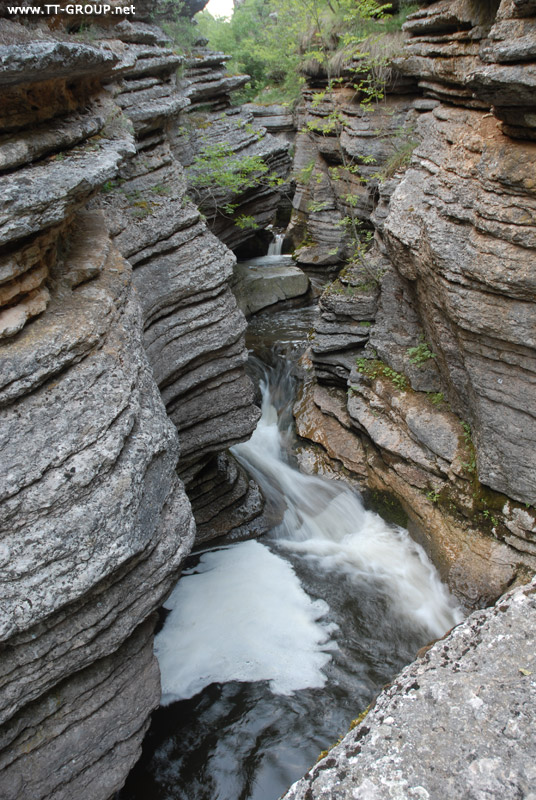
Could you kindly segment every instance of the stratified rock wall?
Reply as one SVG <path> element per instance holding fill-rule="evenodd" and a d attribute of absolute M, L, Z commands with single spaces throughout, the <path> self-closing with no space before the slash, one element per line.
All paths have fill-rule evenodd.
<path fill-rule="evenodd" d="M 181 446 L 180 472 L 190 496 L 196 496 L 195 513 L 203 525 L 202 539 L 221 535 L 259 515 L 263 508 L 258 488 L 248 480 L 229 454 L 220 459 L 219 453 L 251 435 L 258 418 L 252 384 L 243 371 L 247 355 L 244 339 L 245 320 L 228 285 L 236 259 L 226 246 L 208 229 L 197 208 L 188 200 L 186 175 L 176 156 L 182 129 L 189 124 L 179 116 L 201 92 L 199 80 L 176 80 L 177 54 L 157 42 L 143 45 L 148 33 L 143 27 L 139 32 L 139 43 L 131 26 L 126 37 L 121 30 L 116 32 L 121 41 L 111 43 L 129 66 L 118 85 L 116 101 L 133 125 L 136 144 L 136 157 L 129 160 L 95 203 L 103 208 L 115 242 L 134 269 L 133 281 L 138 291 L 144 319 L 144 344 L 168 414 L 179 431 Z M 197 71 L 204 74 L 203 99 L 228 104 L 229 86 L 221 84 L 222 55 L 205 52 L 185 74 Z M 197 483 L 205 484 L 208 475 L 219 481 L 217 494 L 199 491 Z M 228 511 L 225 524 L 220 512 L 225 507 Z M 213 520 L 213 530 L 206 522 Z M 215 136 L 214 142 L 225 141 Z"/>
<path fill-rule="evenodd" d="M 297 412 L 300 434 L 320 444 L 332 463 L 348 468 L 365 486 L 393 493 L 402 504 L 415 535 L 424 543 L 461 601 L 469 608 L 485 604 L 536 568 L 535 459 L 536 415 L 534 383 L 536 313 L 533 274 L 536 189 L 534 178 L 533 109 L 536 97 L 533 69 L 534 10 L 514 2 L 477 3 L 431 3 L 408 18 L 406 54 L 395 61 L 397 70 L 415 80 L 425 97 L 388 97 L 375 113 L 379 119 L 393 115 L 379 141 L 390 144 L 391 159 L 379 159 L 378 144 L 363 125 L 368 113 L 359 109 L 347 117 L 336 151 L 352 136 L 354 164 L 361 160 L 365 177 L 367 155 L 384 166 L 355 193 L 355 215 L 375 232 L 367 255 L 360 253 L 323 294 L 310 355 L 318 387 L 307 390 Z M 340 258 L 315 222 L 318 215 L 342 213 L 340 200 L 331 207 L 329 198 L 350 184 L 331 173 L 324 136 L 319 145 L 318 120 L 301 136 L 315 149 L 309 166 L 303 154 L 299 166 L 309 183 L 299 186 L 294 224 L 315 235 L 297 253 L 313 253 L 320 263 Z M 306 108 L 308 115 L 330 117 L 324 100 Z"/>
<path fill-rule="evenodd" d="M 260 492 L 223 450 L 250 435 L 258 417 L 250 382 L 245 375 L 244 319 L 227 284 L 236 258 L 204 225 L 198 211 L 186 198 L 186 179 L 171 147 L 190 97 L 178 86 L 176 72 L 183 60 L 153 24 L 127 21 L 102 27 L 89 41 L 76 41 L 51 18 L 50 27 L 0 20 L 0 40 L 15 43 L 0 47 L 0 83 L 2 87 L 0 159 L 0 417 L 0 558 L 3 605 L 0 614 L 0 795 L 13 800 L 84 797 L 106 800 L 120 787 L 138 755 L 150 714 L 161 698 L 158 668 L 152 650 L 155 613 L 169 592 L 194 541 L 195 523 L 180 473 L 189 485 L 200 522 L 200 540 L 219 536 L 258 518 L 264 507 Z"/>
<path fill-rule="evenodd" d="M 264 229 L 274 223 L 282 198 L 291 194 L 287 179 L 291 165 L 288 143 L 269 134 L 263 126 L 256 123 L 252 113 L 239 107 L 217 112 L 213 110 L 189 113 L 182 128 L 182 136 L 175 141 L 176 156 L 186 168 L 190 192 L 204 214 L 211 231 L 232 250 L 236 250 L 259 236 L 266 236 Z M 206 170 L 206 162 L 198 166 L 197 158 L 205 159 L 213 170 L 212 180 L 207 185 L 198 183 L 199 170 Z M 252 165 L 245 170 L 243 180 L 236 185 L 226 172 L 240 172 L 241 164 Z M 253 254 L 265 254 L 269 238 L 264 241 L 264 252 Z M 256 171 L 254 160 L 261 167 Z"/>

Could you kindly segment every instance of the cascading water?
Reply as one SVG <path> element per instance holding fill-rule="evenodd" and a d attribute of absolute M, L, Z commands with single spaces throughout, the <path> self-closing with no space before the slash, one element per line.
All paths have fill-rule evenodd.
<path fill-rule="evenodd" d="M 461 615 L 421 548 L 400 528 L 386 524 L 376 513 L 365 510 L 357 494 L 341 482 L 301 474 L 292 466 L 288 445 L 291 439 L 292 380 L 287 368 L 262 377 L 262 418 L 250 441 L 234 448 L 234 453 L 261 486 L 269 502 L 281 511 L 282 522 L 264 539 L 204 551 L 182 577 L 166 605 L 170 612 L 155 643 L 162 673 L 163 707 L 158 711 L 145 747 L 145 755 L 120 797 L 142 800 L 274 800 L 313 763 L 319 752 L 334 741 L 369 703 L 375 692 L 412 659 L 417 649 L 461 620 Z"/>
<path fill-rule="evenodd" d="M 317 568 L 327 572 L 344 573 L 357 583 L 363 579 L 376 581 L 393 608 L 393 613 L 399 614 L 430 638 L 439 636 L 462 619 L 427 556 L 402 528 L 388 525 L 376 513 L 365 510 L 358 495 L 343 483 L 301 473 L 285 462 L 276 408 L 272 401 L 272 394 L 268 377 L 261 384 L 263 396 L 262 416 L 251 440 L 235 447 L 233 452 L 258 482 L 266 496 L 284 500 L 286 508 L 283 520 L 272 534 L 278 546 L 315 562 Z"/>
<path fill-rule="evenodd" d="M 274 238 L 270 243 L 268 249 L 267 256 L 280 256 L 282 253 L 282 249 L 284 238 L 284 234 L 280 233 L 278 234 L 274 234 Z"/>

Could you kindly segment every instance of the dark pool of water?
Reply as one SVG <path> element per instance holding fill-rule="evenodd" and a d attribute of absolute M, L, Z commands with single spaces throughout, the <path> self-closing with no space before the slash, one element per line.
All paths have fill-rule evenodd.
<path fill-rule="evenodd" d="M 213 684 L 191 699 L 175 703 L 156 712 L 144 743 L 143 754 L 119 796 L 120 800 L 275 800 L 314 764 L 319 754 L 347 731 L 352 720 L 366 708 L 382 685 L 390 681 L 400 668 L 412 659 L 427 636 L 411 630 L 391 613 L 387 598 L 376 582 L 363 579 L 360 586 L 341 575 L 337 580 L 295 554 L 289 557 L 310 597 L 324 599 L 331 608 L 327 618 L 339 627 L 334 637 L 339 646 L 325 670 L 328 680 L 326 688 L 301 690 L 288 697 L 273 695 L 266 682 Z M 271 546 L 280 551 L 275 541 Z"/>

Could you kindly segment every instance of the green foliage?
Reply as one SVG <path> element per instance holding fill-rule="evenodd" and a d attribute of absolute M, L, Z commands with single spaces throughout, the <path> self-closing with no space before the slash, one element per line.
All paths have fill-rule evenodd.
<path fill-rule="evenodd" d="M 390 367 L 379 360 L 370 360 L 360 356 L 356 361 L 358 372 L 366 376 L 372 380 L 380 376 L 388 378 L 398 390 L 404 391 L 407 387 L 407 379 L 402 373 L 398 373 Z"/>
<path fill-rule="evenodd" d="M 476 452 L 472 438 L 472 433 L 470 425 L 466 422 L 462 420 L 463 436 L 464 442 L 468 452 L 469 458 L 467 462 L 463 462 L 462 465 L 469 475 L 476 476 L 477 469 Z"/>
<path fill-rule="evenodd" d="M 462 420 L 462 427 L 464 432 L 463 435 L 466 445 L 472 445 L 472 434 L 470 425 L 466 422 Z"/>
<path fill-rule="evenodd" d="M 252 216 L 241 215 L 234 219 L 234 224 L 242 230 L 250 229 L 251 230 L 255 230 L 259 227 L 254 217 Z"/>
<path fill-rule="evenodd" d="M 414 347 L 408 348 L 407 352 L 409 357 L 409 362 L 412 364 L 420 367 L 431 359 L 435 359 L 436 355 L 431 351 L 425 339 L 423 333 L 420 336 L 420 343 Z"/>
<path fill-rule="evenodd" d="M 433 406 L 439 407 L 443 404 L 445 400 L 444 395 L 441 391 L 437 393 L 428 393 L 428 397 Z"/>
<path fill-rule="evenodd" d="M 268 173 L 268 167 L 261 156 L 255 155 L 247 156 L 235 154 L 230 145 L 223 143 L 206 146 L 202 152 L 195 157 L 190 177 L 191 184 L 198 190 L 204 190 L 222 189 L 237 194 L 247 189 L 258 185 L 260 178 Z M 277 176 L 268 176 L 273 180 L 279 180 Z"/>
<path fill-rule="evenodd" d="M 283 184 L 284 180 L 275 173 L 269 172 L 269 168 L 260 155 L 250 155 L 236 154 L 228 143 L 219 143 L 212 145 L 207 145 L 194 159 L 189 177 L 192 188 L 195 194 L 195 201 L 210 217 L 216 213 L 227 216 L 238 228 L 255 230 L 258 226 L 254 217 L 245 215 L 234 216 L 240 203 L 231 202 L 227 197 L 237 197 L 250 188 L 264 186 L 273 188 Z"/>
<path fill-rule="evenodd" d="M 489 509 L 483 509 L 482 514 L 486 520 L 487 520 L 494 526 L 498 525 L 499 523 L 498 519 L 495 517 Z"/>
<path fill-rule="evenodd" d="M 310 201 L 307 206 L 307 211 L 310 213 L 316 213 L 321 212 L 327 209 L 330 205 L 329 201 L 325 201 L 319 202 Z"/>
<path fill-rule="evenodd" d="M 315 164 L 314 158 L 304 167 L 296 173 L 296 180 L 300 183 L 306 186 L 311 182 L 311 180 Z"/>
<path fill-rule="evenodd" d="M 234 74 L 247 74 L 251 76 L 250 83 L 237 99 L 241 102 L 252 100 L 269 103 L 280 102 L 292 104 L 298 99 L 303 79 L 299 71 L 309 74 L 322 74 L 330 80 L 341 74 L 341 68 L 354 70 L 355 84 L 363 96 L 362 102 L 369 103 L 377 99 L 378 78 L 384 79 L 385 66 L 393 55 L 391 44 L 385 49 L 385 33 L 392 38 L 400 29 L 411 8 L 403 8 L 398 14 L 390 15 L 391 5 L 370 0 L 244 0 L 234 11 L 230 20 L 213 18 L 207 10 L 197 15 L 198 31 L 209 39 L 210 47 L 233 55 L 228 68 Z M 355 60 L 360 58 L 363 63 L 356 67 Z M 400 47 L 399 34 L 396 47 Z"/>
<path fill-rule="evenodd" d="M 168 187 L 162 184 L 155 184 L 154 186 L 150 187 L 150 191 L 154 194 L 161 195 L 168 195 L 172 192 L 171 191 L 170 187 Z"/>
<path fill-rule="evenodd" d="M 278 4 L 275 0 L 247 0 L 236 8 L 230 20 L 215 19 L 206 10 L 196 16 L 199 32 L 208 38 L 212 48 L 231 54 L 232 58 L 228 66 L 230 72 L 236 74 L 248 74 L 251 78 L 250 83 L 237 99 L 242 102 L 258 97 L 265 102 L 292 102 L 298 97 L 302 81 L 297 72 L 298 54 L 292 31 L 277 18 Z M 261 93 L 272 90 L 272 97 L 263 97 Z"/>
<path fill-rule="evenodd" d="M 394 132 L 389 134 L 393 148 L 393 151 L 376 176 L 380 181 L 384 181 L 391 177 L 398 171 L 404 169 L 409 165 L 413 152 L 419 143 L 414 136 L 415 131 L 413 126 L 404 127 L 400 126 Z"/>
<path fill-rule="evenodd" d="M 161 27 L 174 43 L 178 52 L 188 54 L 192 51 L 195 42 L 199 37 L 199 33 L 196 27 L 190 18 L 177 16 L 176 19 L 163 23 Z M 180 78 L 182 74 L 182 68 L 178 67 L 178 77 Z"/>

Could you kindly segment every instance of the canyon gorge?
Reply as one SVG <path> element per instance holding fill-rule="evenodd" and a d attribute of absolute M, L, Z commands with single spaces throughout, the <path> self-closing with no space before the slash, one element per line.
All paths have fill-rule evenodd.
<path fill-rule="evenodd" d="M 338 66 L 337 80 L 320 61 L 303 67 L 305 81 L 297 104 L 249 102 L 236 106 L 231 98 L 250 78 L 227 73 L 228 54 L 213 51 L 202 37 L 182 51 L 165 31 L 166 3 L 140 0 L 134 16 L 15 16 L 0 2 L 0 460 L 1 524 L 0 794 L 8 800 L 112 800 L 140 756 L 143 740 L 161 697 L 160 672 L 153 648 L 159 608 L 166 602 L 192 549 L 210 542 L 241 542 L 263 535 L 282 519 L 241 451 L 261 417 L 259 393 L 247 370 L 246 316 L 282 307 L 299 316 L 313 294 L 320 295 L 311 331 L 294 374 L 300 382 L 294 412 L 301 470 L 361 492 L 367 506 L 408 531 L 432 561 L 466 619 L 422 650 L 365 709 L 356 707 L 354 728 L 283 796 L 290 798 L 533 798 L 534 788 L 536 502 L 536 269 L 536 3 L 531 0 L 433 0 L 419 3 L 392 39 L 393 51 L 374 66 L 383 91 L 366 102 L 369 73 L 358 73 L 360 55 Z M 271 276 L 255 259 L 265 255 L 276 230 L 287 260 L 275 260 Z M 182 9 L 187 19 L 205 4 L 189 3 Z"/>

